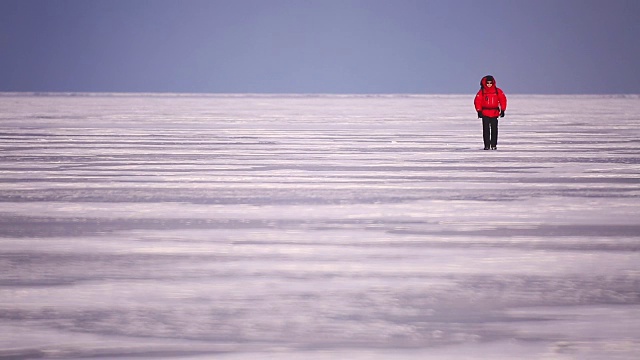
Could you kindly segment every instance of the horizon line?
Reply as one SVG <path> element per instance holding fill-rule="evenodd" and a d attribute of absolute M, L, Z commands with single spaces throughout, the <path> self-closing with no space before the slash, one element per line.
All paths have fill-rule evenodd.
<path fill-rule="evenodd" d="M 239 97 L 245 96 L 268 97 L 286 96 L 295 97 L 329 97 L 333 96 L 378 97 L 404 96 L 409 97 L 432 96 L 474 96 L 476 92 L 468 93 L 348 93 L 296 92 L 231 92 L 227 93 L 223 92 L 168 92 L 164 91 L 154 92 L 122 91 L 14 91 L 0 91 L 0 96 L 105 96 L 156 96 L 160 97 L 165 96 L 194 96 L 212 97 L 216 96 Z M 640 93 L 511 93 L 507 96 L 519 96 L 523 95 L 532 96 L 630 96 L 640 96 Z"/>

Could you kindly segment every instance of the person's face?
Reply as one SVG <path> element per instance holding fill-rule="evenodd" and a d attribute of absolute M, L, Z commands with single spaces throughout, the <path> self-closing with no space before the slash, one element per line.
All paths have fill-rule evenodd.
<path fill-rule="evenodd" d="M 493 81 L 489 80 L 487 80 L 486 83 L 487 87 L 489 87 L 493 86 Z"/>

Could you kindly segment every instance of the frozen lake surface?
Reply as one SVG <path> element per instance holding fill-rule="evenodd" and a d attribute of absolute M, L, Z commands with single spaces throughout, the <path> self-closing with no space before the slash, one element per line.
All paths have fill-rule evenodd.
<path fill-rule="evenodd" d="M 499 151 L 482 151 L 481 126 L 469 96 L 290 96 L 85 95 L 44 96 L 1 94 L 0 107 L 0 359 L 168 358 L 173 359 L 637 359 L 640 349 L 640 96 L 511 96 L 506 118 L 500 120 Z"/>

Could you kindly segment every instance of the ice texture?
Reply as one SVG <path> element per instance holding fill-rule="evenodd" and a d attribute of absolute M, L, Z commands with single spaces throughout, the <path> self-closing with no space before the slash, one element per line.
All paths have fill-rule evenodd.
<path fill-rule="evenodd" d="M 0 99 L 0 358 L 23 359 L 159 358 L 208 359 L 636 359 L 640 351 L 640 115 L 640 96 L 511 95 L 496 151 L 483 151 L 481 126 L 472 104 L 474 95 L 252 95 L 144 94 L 4 94 Z"/>

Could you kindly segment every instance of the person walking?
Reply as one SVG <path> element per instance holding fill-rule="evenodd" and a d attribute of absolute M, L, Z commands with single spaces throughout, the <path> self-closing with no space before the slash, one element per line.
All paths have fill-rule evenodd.
<path fill-rule="evenodd" d="M 507 100 L 506 96 L 502 90 L 496 86 L 495 77 L 488 75 L 482 78 L 480 82 L 481 87 L 474 100 L 474 104 L 478 117 L 482 119 L 483 130 L 484 150 L 497 150 L 498 130 L 498 117 L 504 117 L 507 106 Z"/>

